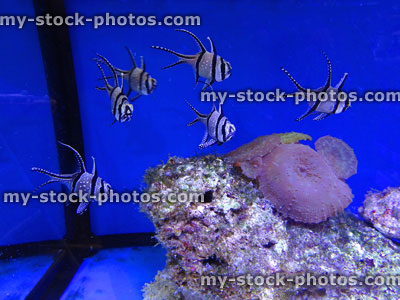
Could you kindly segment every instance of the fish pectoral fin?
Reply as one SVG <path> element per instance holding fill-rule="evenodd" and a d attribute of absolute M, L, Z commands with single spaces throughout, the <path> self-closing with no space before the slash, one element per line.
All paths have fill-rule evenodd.
<path fill-rule="evenodd" d="M 320 114 L 312 120 L 317 121 L 318 121 L 323 119 L 329 116 L 331 114 L 327 113 L 322 113 Z"/>
<path fill-rule="evenodd" d="M 205 144 L 207 141 L 209 137 L 207 130 L 206 130 L 201 142 L 201 144 Z"/>
<path fill-rule="evenodd" d="M 91 202 L 84 202 L 80 203 L 80 204 L 77 209 L 77 214 L 82 215 L 87 209 L 90 203 Z"/>
<path fill-rule="evenodd" d="M 129 100 L 131 102 L 133 102 L 137 100 L 141 95 L 142 94 L 138 94 L 136 95 Z"/>
<path fill-rule="evenodd" d="M 213 145 L 217 143 L 217 141 L 213 139 L 211 139 L 206 142 L 199 145 L 199 149 L 204 149 Z"/>
<path fill-rule="evenodd" d="M 162 68 L 162 70 L 164 70 L 175 66 L 186 62 L 183 60 L 178 60 L 178 61 L 172 64 Z"/>
<path fill-rule="evenodd" d="M 204 85 L 201 91 L 202 92 L 204 92 L 207 88 L 208 87 L 210 88 L 212 92 L 214 91 L 212 87 L 212 84 L 216 81 L 212 80 L 210 81 L 208 81 L 204 82 Z"/>
<path fill-rule="evenodd" d="M 302 120 L 313 113 L 315 111 L 311 108 L 309 109 L 301 116 L 297 119 L 296 120 L 296 121 L 300 121 Z"/>
<path fill-rule="evenodd" d="M 201 91 L 203 92 L 208 88 L 210 88 L 211 91 L 214 92 L 212 85 L 211 87 L 212 82 L 211 84 L 209 80 L 208 80 L 204 82 L 204 81 L 197 80 L 199 79 L 197 77 L 196 80 L 197 78 L 196 85 L 194 86 L 196 86 L 198 82 L 203 83 L 204 83 L 204 85 Z"/>
<path fill-rule="evenodd" d="M 189 126 L 190 126 L 194 124 L 199 121 L 201 120 L 198 118 L 197 118 L 195 119 L 191 122 L 186 125 Z"/>

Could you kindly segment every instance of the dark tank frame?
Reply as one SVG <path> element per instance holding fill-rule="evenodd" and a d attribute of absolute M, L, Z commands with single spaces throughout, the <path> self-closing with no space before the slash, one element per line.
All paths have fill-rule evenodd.
<path fill-rule="evenodd" d="M 90 213 L 89 209 L 82 215 L 76 215 L 77 202 L 68 206 L 64 206 L 64 216 L 66 228 L 65 237 L 61 240 L 27 243 L 0 247 L 0 259 L 6 259 L 43 254 L 54 254 L 54 261 L 45 274 L 31 291 L 26 299 L 31 300 L 52 300 L 60 298 L 85 258 L 92 256 L 102 249 L 124 247 L 147 246 L 153 246 L 157 243 L 154 237 L 154 233 L 138 233 L 96 236 L 91 232 Z M 84 157 L 83 140 L 78 95 L 76 84 L 71 45 L 68 29 L 66 25 L 60 26 L 43 26 L 37 27 L 47 84 L 56 139 L 73 146 Z M 44 15 L 48 13 L 52 15 L 66 16 L 64 0 L 33 0 L 35 15 Z M 75 161 L 74 155 L 66 151 L 61 150 L 61 146 L 57 144 L 59 163 L 61 173 L 73 173 L 73 168 Z"/>

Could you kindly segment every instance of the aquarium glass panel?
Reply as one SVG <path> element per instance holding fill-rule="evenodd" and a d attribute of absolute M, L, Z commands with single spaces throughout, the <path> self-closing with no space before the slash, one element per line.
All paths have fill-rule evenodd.
<path fill-rule="evenodd" d="M 2 60 L 0 72 L 0 191 L 3 197 L 5 193 L 31 193 L 40 184 L 48 179 L 44 176 L 31 172 L 31 168 L 35 166 L 58 172 L 58 162 L 53 124 L 42 59 L 36 27 L 32 24 L 26 24 L 23 29 L 19 29 L 15 26 L 0 26 L 0 32 L 2 43 L 0 50 L 0 56 Z M 61 239 L 64 234 L 64 217 L 62 204 L 39 203 L 39 199 L 29 199 L 26 206 L 22 205 L 23 199 L 19 197 L 20 203 L 5 203 L 3 199 L 0 203 L 0 245 L 5 245 L 55 239 Z M 2 14 L 34 16 L 33 6 L 30 1 L 18 1 L 2 3 Z M 52 189 L 59 190 L 59 186 L 54 185 Z"/>

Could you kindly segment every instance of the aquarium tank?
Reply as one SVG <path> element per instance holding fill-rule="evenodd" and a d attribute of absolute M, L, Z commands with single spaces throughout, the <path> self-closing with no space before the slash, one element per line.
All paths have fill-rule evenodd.
<path fill-rule="evenodd" d="M 0 300 L 123 300 L 128 299 L 163 300 L 400 299 L 400 88 L 400 3 L 392 0 L 217 1 L 37 0 L 18 0 L 1 3 L 0 16 L 1 57 L 0 80 Z"/>

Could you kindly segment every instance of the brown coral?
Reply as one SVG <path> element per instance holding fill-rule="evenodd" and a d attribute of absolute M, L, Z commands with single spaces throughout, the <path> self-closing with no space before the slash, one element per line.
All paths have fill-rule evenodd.
<path fill-rule="evenodd" d="M 224 158 L 234 165 L 240 167 L 244 175 L 251 179 L 256 179 L 262 192 L 271 202 L 278 211 L 297 221 L 308 223 L 318 223 L 340 212 L 351 203 L 353 196 L 350 189 L 342 179 L 348 178 L 356 172 L 357 163 L 354 153 L 350 147 L 341 140 L 330 137 L 325 137 L 318 140 L 318 148 L 322 154 L 318 153 L 309 147 L 295 142 L 301 139 L 311 139 L 307 136 L 295 133 L 281 135 L 277 134 L 261 137 L 227 154 Z"/>

